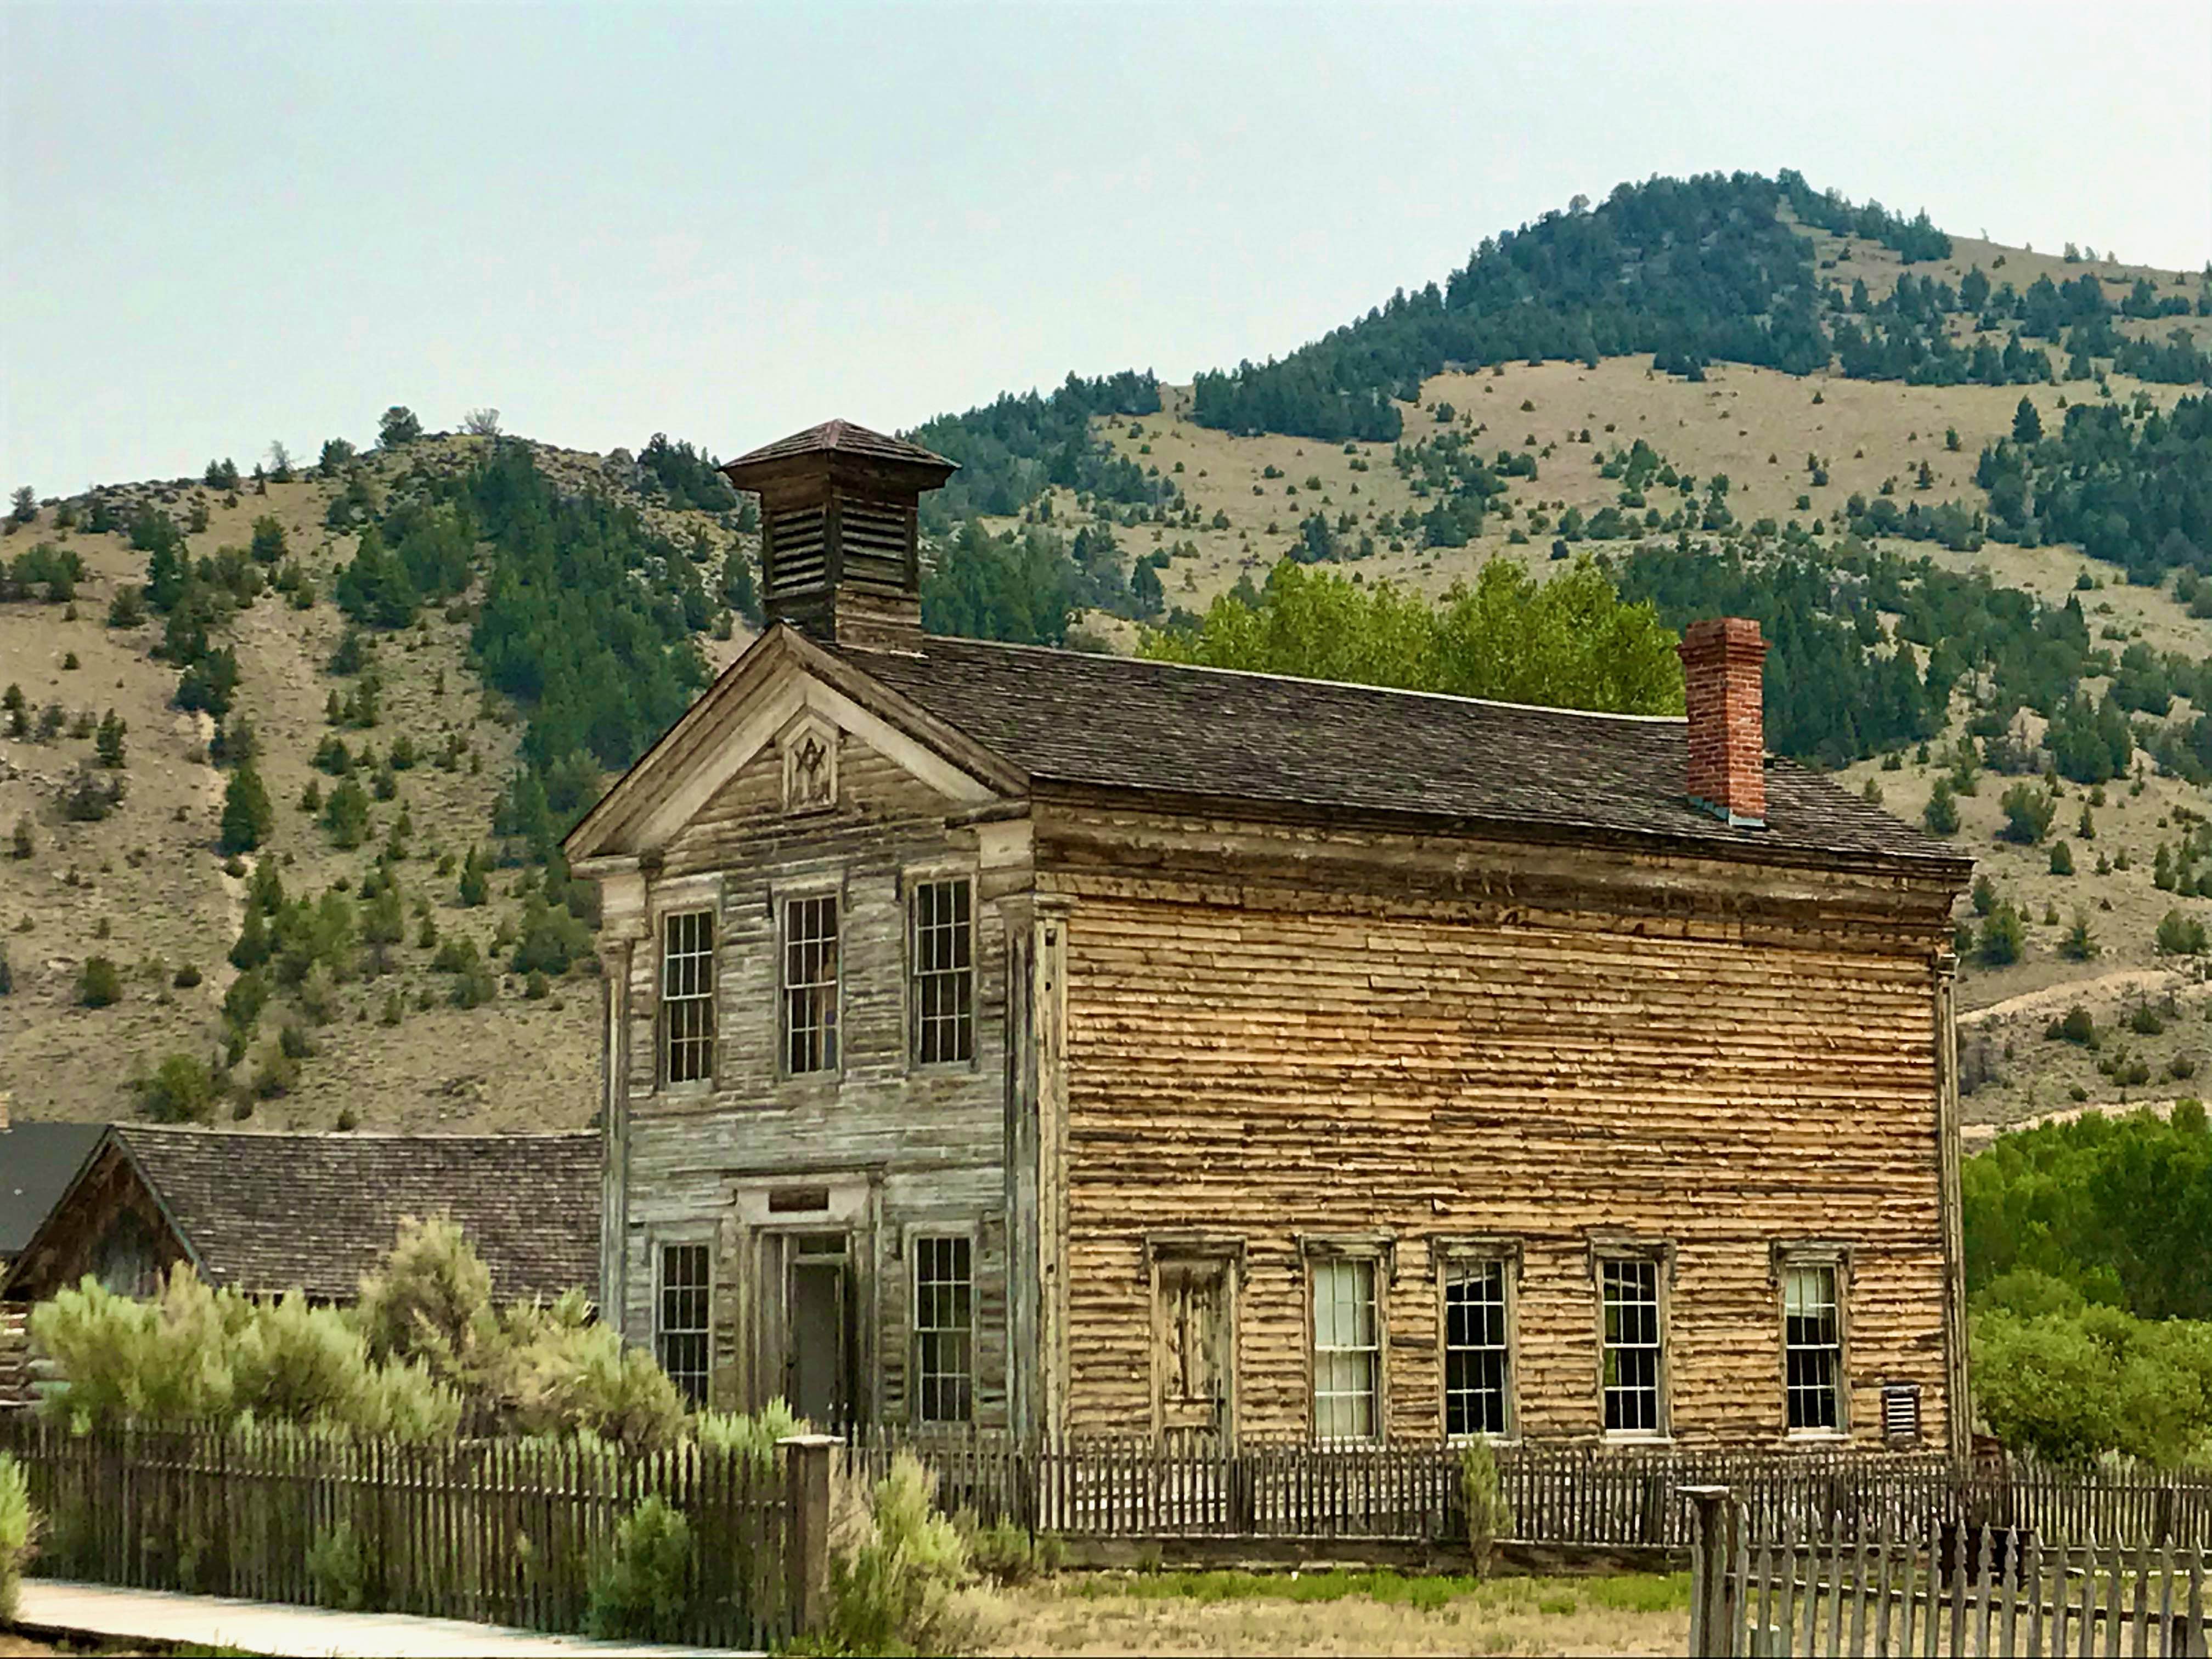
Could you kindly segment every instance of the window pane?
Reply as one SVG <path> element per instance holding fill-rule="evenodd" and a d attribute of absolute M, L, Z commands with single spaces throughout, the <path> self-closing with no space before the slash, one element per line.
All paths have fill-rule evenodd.
<path fill-rule="evenodd" d="M 970 1241 L 966 1236 L 919 1237 L 915 1242 L 915 1414 L 921 1421 L 968 1421 L 972 1414 L 972 1273 Z"/>
<path fill-rule="evenodd" d="M 1841 1341 L 1837 1271 L 1832 1263 L 1791 1266 L 1785 1273 L 1784 1298 L 1787 1427 L 1800 1431 L 1832 1431 L 1841 1427 Z"/>
<path fill-rule="evenodd" d="M 972 884 L 965 878 L 920 883 L 914 890 L 909 907 L 913 1059 L 919 1064 L 966 1062 L 974 1054 Z"/>
<path fill-rule="evenodd" d="M 1310 1261 L 1315 1337 L 1314 1371 L 1316 1434 L 1322 1438 L 1372 1438 L 1378 1431 L 1380 1361 L 1374 1261 L 1365 1259 L 1334 1258 Z"/>
<path fill-rule="evenodd" d="M 1660 1428 L 1661 1333 L 1657 1262 L 1638 1259 L 1602 1261 L 1600 1267 L 1605 1345 L 1603 1357 L 1603 1421 L 1607 1431 L 1653 1432 Z"/>
<path fill-rule="evenodd" d="M 663 1247 L 660 1255 L 660 1281 L 656 1326 L 656 1348 L 662 1368 L 696 1407 L 707 1401 L 709 1370 L 709 1282 L 708 1247 L 702 1244 L 674 1244 Z"/>
<path fill-rule="evenodd" d="M 1445 1426 L 1448 1436 L 1507 1433 L 1507 1375 L 1504 1262 L 1494 1260 L 1455 1264 L 1447 1270 L 1445 1286 Z"/>
<path fill-rule="evenodd" d="M 837 1062 L 839 946 L 837 900 L 833 896 L 787 900 L 785 911 L 784 986 L 787 1072 L 796 1074 L 836 1069 Z"/>
<path fill-rule="evenodd" d="M 672 914 L 665 919 L 662 983 L 662 1082 L 680 1083 L 711 1079 L 714 1068 L 714 914 L 710 909 Z"/>

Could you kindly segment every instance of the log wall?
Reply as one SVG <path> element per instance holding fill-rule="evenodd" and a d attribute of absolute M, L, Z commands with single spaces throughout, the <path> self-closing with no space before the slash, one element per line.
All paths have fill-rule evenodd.
<path fill-rule="evenodd" d="M 1583 1441 L 1601 1435 L 1595 1249 L 1620 1239 L 1668 1250 L 1668 1395 L 1672 1436 L 1684 1443 L 1781 1443 L 1784 1427 L 1778 1244 L 1824 1243 L 1844 1251 L 1850 1425 L 1855 1439 L 1879 1436 L 1881 1383 L 1917 1382 L 1927 1440 L 1946 1442 L 1954 1358 L 1940 1143 L 1946 1095 L 1938 1017 L 1948 892 L 1935 882 L 1426 838 L 1170 819 L 1066 809 L 1039 816 L 1039 882 L 1066 902 L 1065 1425 L 1073 1433 L 1143 1433 L 1151 1419 L 1152 1319 L 1145 1241 L 1197 1225 L 1243 1244 L 1236 1338 L 1238 1429 L 1248 1435 L 1310 1432 L 1305 1240 L 1361 1235 L 1385 1251 L 1387 1419 L 1392 1435 L 1431 1439 L 1441 1432 L 1439 1296 L 1431 1243 L 1470 1234 L 1510 1240 L 1521 1255 L 1515 1323 L 1517 1426 L 1531 1440 Z"/>

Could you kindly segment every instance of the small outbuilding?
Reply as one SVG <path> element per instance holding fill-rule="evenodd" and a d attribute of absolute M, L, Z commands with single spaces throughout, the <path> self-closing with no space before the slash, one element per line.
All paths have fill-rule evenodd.
<path fill-rule="evenodd" d="M 600 1228 L 600 1146 L 594 1132 L 490 1135 L 400 1135 L 231 1132 L 130 1124 L 94 1129 L 95 1138 L 0 1280 L 0 1303 L 32 1303 L 91 1275 L 118 1292 L 149 1294 L 173 1262 L 189 1261 L 209 1283 L 264 1295 L 300 1290 L 319 1302 L 349 1303 L 391 1248 L 402 1218 L 444 1216 L 457 1223 L 490 1270 L 495 1296 L 502 1300 L 596 1290 Z"/>

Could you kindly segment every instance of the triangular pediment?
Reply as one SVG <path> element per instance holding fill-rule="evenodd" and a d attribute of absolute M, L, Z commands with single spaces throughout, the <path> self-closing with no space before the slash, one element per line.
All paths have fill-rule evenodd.
<path fill-rule="evenodd" d="M 775 627 L 754 643 L 611 789 L 563 843 L 571 864 L 581 870 L 592 860 L 639 856 L 665 848 L 740 774 L 773 758 L 785 793 L 801 809 L 822 805 L 820 791 L 833 785 L 840 738 L 854 738 L 945 800 L 947 812 L 985 805 L 1026 793 L 1026 776 L 1000 757 L 869 676 L 854 654 L 832 654 L 787 627 Z"/>

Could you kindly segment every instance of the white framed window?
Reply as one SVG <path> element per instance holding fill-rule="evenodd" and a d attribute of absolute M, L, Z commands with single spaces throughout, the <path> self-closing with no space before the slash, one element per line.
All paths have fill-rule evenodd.
<path fill-rule="evenodd" d="M 782 1001 L 785 1071 L 789 1076 L 836 1071 L 839 1062 L 839 900 L 833 895 L 786 898 L 783 904 Z"/>
<path fill-rule="evenodd" d="M 908 898 L 908 950 L 912 1060 L 920 1066 L 972 1061 L 975 1054 L 973 884 L 968 878 L 921 879 L 911 887 Z"/>
<path fill-rule="evenodd" d="M 1308 1267 L 1312 1297 L 1314 1427 L 1320 1440 L 1371 1440 L 1380 1437 L 1382 1380 L 1381 1318 L 1377 1303 L 1376 1259 L 1370 1256 L 1340 1255 L 1310 1258 Z"/>
<path fill-rule="evenodd" d="M 1603 1426 L 1607 1433 L 1656 1435 L 1665 1432 L 1663 1385 L 1663 1314 L 1661 1281 L 1662 1262 L 1650 1256 L 1603 1257 L 1597 1262 L 1602 1321 L 1601 1382 Z"/>
<path fill-rule="evenodd" d="M 662 919 L 661 1019 L 661 1082 L 665 1085 L 713 1081 L 714 1065 L 714 912 L 706 908 L 673 912 Z"/>
<path fill-rule="evenodd" d="M 1786 1428 L 1794 1434 L 1833 1434 L 1844 1431 L 1843 1387 L 1843 1322 L 1838 1267 L 1834 1261 L 1787 1261 L 1782 1268 Z"/>
<path fill-rule="evenodd" d="M 912 1241 L 914 1285 L 913 1416 L 919 1422 L 962 1423 L 972 1420 L 974 1340 L 973 1242 L 967 1234 L 916 1235 Z"/>
<path fill-rule="evenodd" d="M 1510 1263 L 1498 1256 L 1449 1259 L 1443 1266 L 1444 1428 L 1448 1437 L 1504 1436 L 1510 1432 Z"/>
<path fill-rule="evenodd" d="M 655 1352 L 662 1369 L 696 1408 L 707 1404 L 710 1376 L 709 1346 L 710 1267 L 708 1244 L 697 1243 L 663 1243 L 659 1251 L 655 1316 Z"/>

